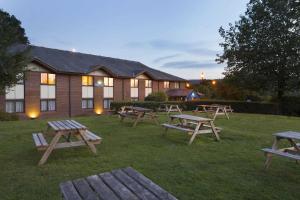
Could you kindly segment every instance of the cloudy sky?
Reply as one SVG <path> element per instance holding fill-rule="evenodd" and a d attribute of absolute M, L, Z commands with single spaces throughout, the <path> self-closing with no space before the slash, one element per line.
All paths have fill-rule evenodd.
<path fill-rule="evenodd" d="M 139 61 L 151 67 L 188 79 L 198 79 L 203 71 L 207 78 L 220 78 L 224 70 L 224 66 L 215 63 L 216 54 L 222 51 L 218 44 L 222 41 L 218 33 L 219 26 L 227 27 L 228 23 L 236 21 L 245 11 L 248 0 L 105 0 L 53 0 L 49 1 L 33 0 L 0 0 L 0 8 L 14 15 L 21 20 L 31 43 L 35 45 L 68 50 L 75 49 L 81 52 Z"/>

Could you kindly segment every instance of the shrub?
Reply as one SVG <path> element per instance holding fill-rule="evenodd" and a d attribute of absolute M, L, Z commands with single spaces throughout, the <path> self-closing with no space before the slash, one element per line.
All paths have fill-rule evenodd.
<path fill-rule="evenodd" d="M 167 101 L 167 95 L 163 92 L 154 92 L 150 94 L 146 97 L 145 96 L 145 101 L 149 101 L 160 102 Z"/>
<path fill-rule="evenodd" d="M 19 117 L 15 114 L 8 113 L 0 111 L 0 121 L 14 121 L 19 120 Z"/>

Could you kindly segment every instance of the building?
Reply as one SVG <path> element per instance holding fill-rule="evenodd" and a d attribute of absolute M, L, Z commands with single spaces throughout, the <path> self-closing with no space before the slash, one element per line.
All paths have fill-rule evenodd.
<path fill-rule="evenodd" d="M 151 68 L 139 62 L 113 58 L 53 49 L 43 47 L 31 46 L 30 52 L 32 60 L 26 69 L 24 76 L 24 80 L 7 90 L 5 95 L 0 96 L 0 109 L 10 113 L 16 113 L 22 118 L 69 117 L 81 115 L 101 114 L 108 109 L 111 101 L 142 101 L 149 93 L 159 91 L 165 91 L 171 88 L 185 88 L 186 80 Z"/>
<path fill-rule="evenodd" d="M 186 101 L 199 100 L 199 99 L 204 97 L 205 96 L 201 93 L 195 91 L 191 89 L 181 88 L 177 89 L 170 89 L 166 91 L 167 96 L 170 101 Z"/>

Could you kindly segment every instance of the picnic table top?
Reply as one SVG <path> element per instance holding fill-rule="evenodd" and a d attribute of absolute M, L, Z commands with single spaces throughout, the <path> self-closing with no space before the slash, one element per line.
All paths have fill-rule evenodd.
<path fill-rule="evenodd" d="M 133 106 L 133 107 L 130 108 L 133 110 L 139 112 L 150 112 L 154 110 L 148 108 L 138 107 Z"/>
<path fill-rule="evenodd" d="M 85 126 L 79 123 L 74 120 L 63 120 L 59 121 L 52 121 L 48 122 L 48 124 L 53 130 L 58 131 L 76 130 L 83 130 L 88 129 Z"/>
<path fill-rule="evenodd" d="M 169 116 L 172 118 L 176 118 L 189 120 L 194 121 L 212 121 L 212 119 L 208 118 L 201 117 L 192 115 L 183 114 L 179 114 L 177 115 L 173 115 Z"/>
<path fill-rule="evenodd" d="M 129 166 L 128 168 L 115 170 L 97 175 L 93 175 L 85 178 L 65 182 L 60 184 L 60 189 L 65 200 L 82 200 L 91 199 L 114 200 L 137 200 L 141 199 L 158 200 L 176 200 L 176 198 L 146 177 Z"/>
<path fill-rule="evenodd" d="M 281 132 L 272 134 L 275 135 L 273 136 L 284 138 L 291 139 L 295 139 L 300 140 L 300 132 L 288 131 L 284 132 Z"/>
<path fill-rule="evenodd" d="M 216 108 L 221 107 L 226 107 L 226 105 L 214 104 L 209 105 L 207 104 L 202 104 L 200 105 L 196 105 L 199 107 L 212 107 Z"/>

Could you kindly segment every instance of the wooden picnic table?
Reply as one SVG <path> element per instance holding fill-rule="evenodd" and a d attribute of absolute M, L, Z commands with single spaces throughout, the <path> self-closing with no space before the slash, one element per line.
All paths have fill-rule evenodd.
<path fill-rule="evenodd" d="M 168 113 L 166 114 L 170 114 L 170 112 L 180 112 L 178 113 L 182 114 L 182 112 L 180 108 L 179 109 L 179 105 L 175 104 L 160 104 L 159 109 L 158 107 L 158 111 L 163 111 Z"/>
<path fill-rule="evenodd" d="M 130 167 L 126 167 L 128 168 L 115 170 L 97 175 L 88 176 L 88 177 L 71 181 L 64 182 L 60 184 L 60 188 L 62 195 L 63 199 L 68 200 L 124 200 L 176 200 L 176 198 L 172 195 L 143 175 L 137 171 Z"/>
<path fill-rule="evenodd" d="M 178 115 L 171 115 L 170 118 L 169 123 L 165 123 L 161 125 L 166 128 L 165 129 L 165 133 L 167 132 L 169 128 L 179 130 L 187 133 L 192 136 L 191 137 L 189 143 L 190 144 L 191 144 L 197 135 L 203 134 L 212 133 L 219 142 L 220 138 L 218 133 L 221 129 L 215 126 L 213 120 L 209 118 L 207 118 L 191 115 L 184 114 L 180 114 Z M 178 123 L 172 123 L 176 118 L 180 122 Z"/>
<path fill-rule="evenodd" d="M 124 121 L 125 118 L 130 118 L 134 119 L 133 127 L 135 127 L 136 126 L 138 122 L 147 117 L 154 121 L 157 124 L 159 124 L 157 120 L 157 116 L 153 111 L 152 109 L 145 108 L 141 107 L 131 106 L 123 106 L 121 109 L 120 113 L 119 111 L 119 116 L 121 117 L 121 121 Z"/>
<path fill-rule="evenodd" d="M 229 120 L 229 115 L 227 111 L 230 109 L 232 111 L 231 107 L 227 105 L 223 105 L 215 104 L 208 105 L 204 104 L 205 105 L 197 105 L 196 110 L 195 108 L 194 112 L 204 112 L 208 114 L 212 114 L 213 116 L 213 120 L 215 120 L 217 116 L 221 115 L 225 115 Z"/>
<path fill-rule="evenodd" d="M 96 154 L 97 151 L 94 145 L 100 143 L 102 139 L 98 136 L 91 132 L 83 125 L 79 123 L 74 120 L 64 120 L 60 121 L 52 121 L 47 123 L 48 127 L 47 128 L 46 134 L 53 137 L 49 145 L 45 138 L 43 133 L 33 133 L 33 139 L 38 150 L 45 151 L 40 161 L 39 160 L 39 165 L 43 165 L 47 160 L 50 155 L 54 149 L 68 148 L 73 147 L 84 146 L 84 145 L 88 146 L 91 151 Z M 62 137 L 66 142 L 58 142 Z M 75 136 L 76 141 L 71 141 L 73 140 L 72 136 Z"/>
<path fill-rule="evenodd" d="M 274 140 L 273 144 L 271 148 L 265 148 L 261 150 L 264 151 L 266 156 L 265 169 L 268 169 L 271 163 L 272 157 L 274 155 L 276 155 L 292 159 L 296 160 L 297 163 L 300 159 L 300 144 L 295 142 L 298 140 L 300 140 L 300 132 L 288 131 L 286 132 L 281 132 L 273 134 L 274 138 Z M 279 149 L 279 143 L 283 140 L 287 140 L 291 145 L 291 147 L 283 148 Z"/>

